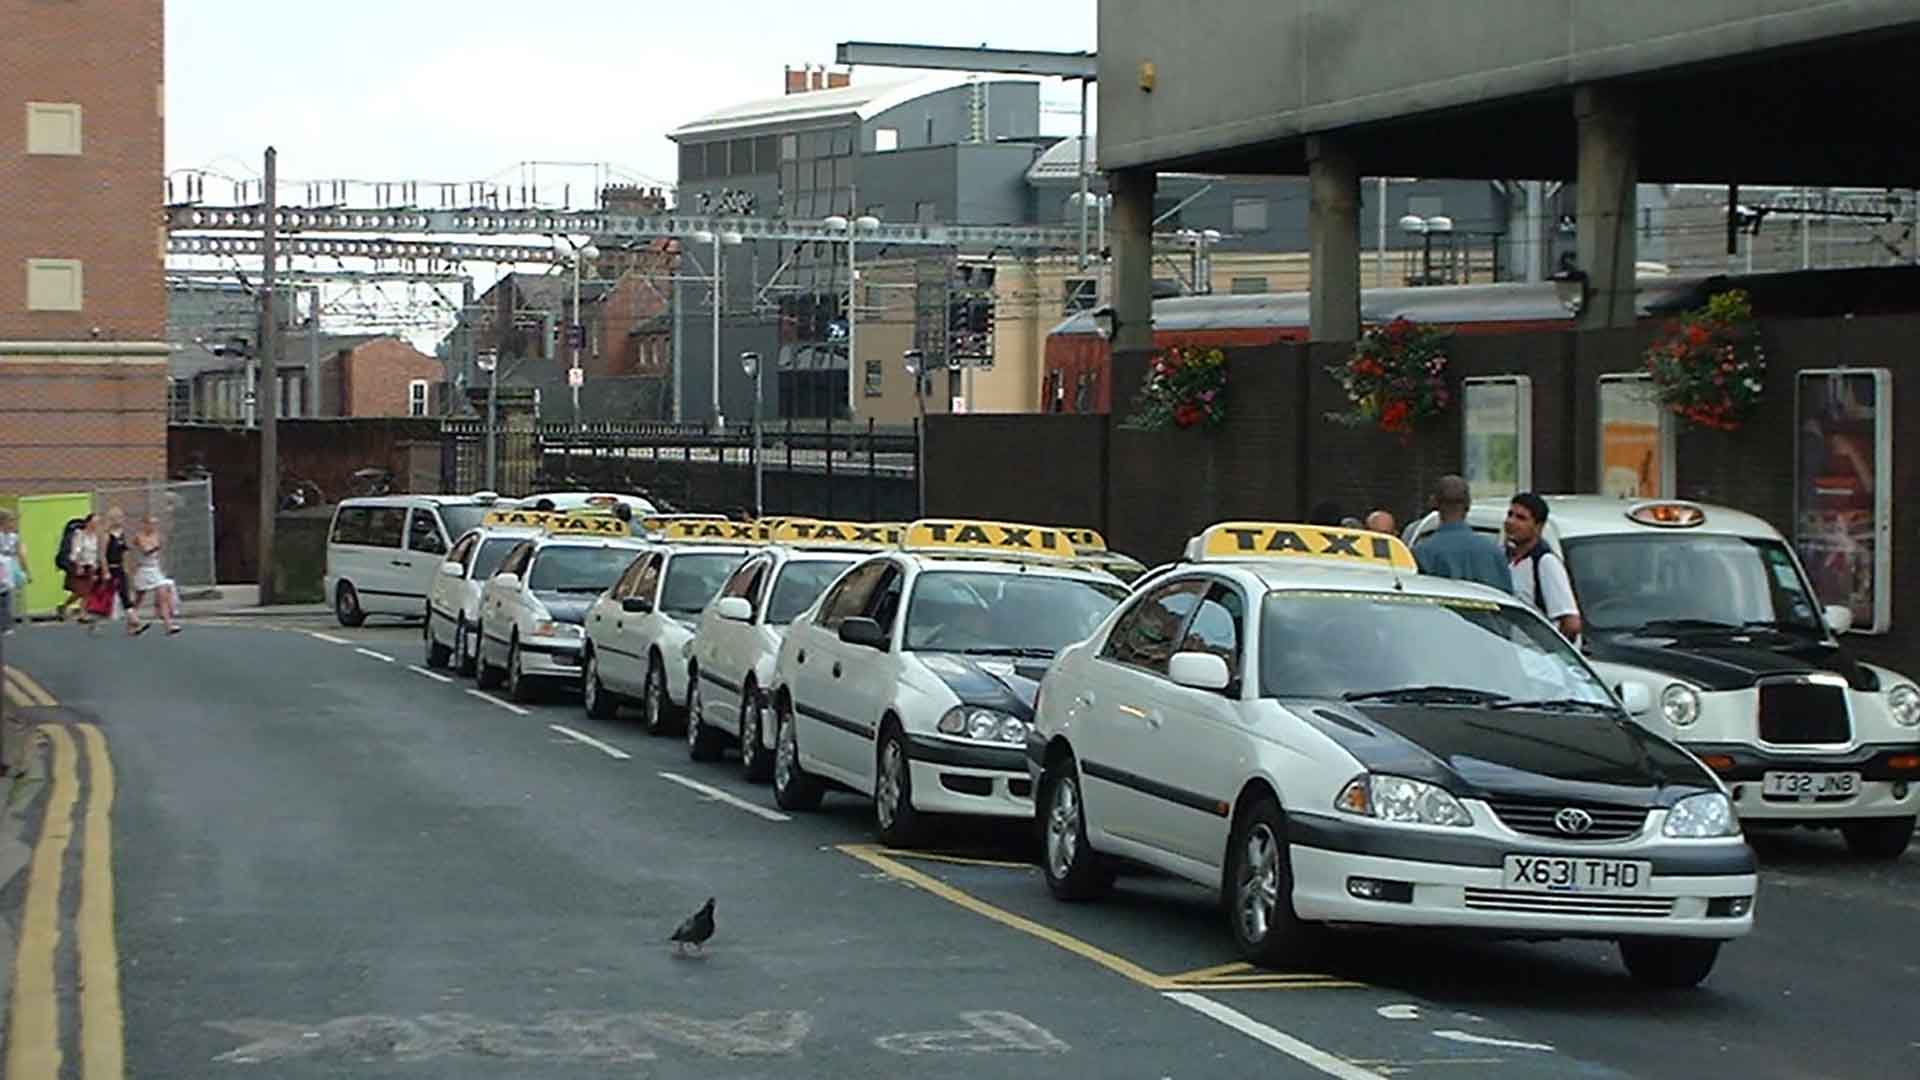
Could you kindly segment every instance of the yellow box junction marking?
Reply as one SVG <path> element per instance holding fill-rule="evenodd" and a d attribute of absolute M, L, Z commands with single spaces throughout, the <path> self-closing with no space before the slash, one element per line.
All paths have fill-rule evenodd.
<path fill-rule="evenodd" d="M 1197 539 L 1198 552 L 1196 561 L 1245 561 L 1272 558 L 1309 558 L 1333 562 L 1417 572 L 1418 566 L 1409 548 L 1397 537 L 1365 530 L 1282 523 L 1242 522 L 1223 522 L 1207 528 Z"/>
<path fill-rule="evenodd" d="M 784 519 L 769 521 L 764 519 L 757 523 L 768 526 L 770 542 L 794 547 L 875 550 L 897 547 L 904 540 L 906 525 L 899 523 L 868 523 L 798 519 Z"/>
<path fill-rule="evenodd" d="M 483 517 L 482 524 L 489 527 L 528 527 L 540 529 L 552 535 L 581 535 L 623 538 L 631 536 L 631 529 L 627 522 L 615 517 L 598 513 L 529 511 L 525 510 L 488 511 Z"/>
<path fill-rule="evenodd" d="M 5 669 L 6 696 L 22 707 L 55 707 L 58 701 L 34 679 L 22 670 L 10 666 Z"/>
<path fill-rule="evenodd" d="M 888 876 L 912 885 L 964 909 L 1087 959 L 1140 985 L 1158 991 L 1178 991 L 1364 988 L 1364 984 L 1317 974 L 1263 972 L 1241 962 L 1172 975 L 1157 974 L 1132 961 L 1061 931 L 994 905 L 899 861 L 899 858 L 934 858 L 940 861 L 995 866 L 992 861 L 933 856 L 929 853 L 894 851 L 872 844 L 841 844 L 836 849 L 874 867 Z"/>
<path fill-rule="evenodd" d="M 678 543 L 722 543 L 755 545 L 768 543 L 769 528 L 760 522 L 742 522 L 719 518 L 667 521 L 659 531 L 667 541 Z"/>
<path fill-rule="evenodd" d="M 927 553 L 978 554 L 988 558 L 1024 558 L 1074 562 L 1091 550 L 1087 545 L 1096 541 L 1104 551 L 1104 540 L 1090 530 L 1074 528 L 973 520 L 922 519 L 909 524 L 902 547 L 907 550 Z"/>

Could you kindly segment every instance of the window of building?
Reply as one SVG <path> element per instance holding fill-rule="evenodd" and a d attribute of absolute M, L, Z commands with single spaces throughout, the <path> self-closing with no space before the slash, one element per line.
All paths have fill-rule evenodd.
<path fill-rule="evenodd" d="M 1083 311 L 1091 310 L 1096 306 L 1097 294 L 1097 280 L 1092 278 L 1069 278 L 1064 281 L 1064 313 L 1070 315 Z"/>
<path fill-rule="evenodd" d="M 1263 275 L 1258 276 L 1236 276 L 1231 279 L 1230 286 L 1230 293 L 1237 295 L 1262 294 L 1268 292 L 1268 279 Z"/>
<path fill-rule="evenodd" d="M 796 135 L 788 134 L 780 136 L 780 160 L 784 162 L 795 160 L 798 155 L 798 140 Z"/>
<path fill-rule="evenodd" d="M 722 139 L 705 144 L 705 177 L 715 179 L 727 177 L 728 143 Z"/>
<path fill-rule="evenodd" d="M 27 296 L 27 309 L 34 311 L 80 311 L 83 306 L 83 270 L 81 261 L 76 259 L 30 258 L 26 260 Z"/>
<path fill-rule="evenodd" d="M 778 136 L 768 135 L 754 139 L 754 170 L 758 174 L 774 173 L 779 161 Z"/>
<path fill-rule="evenodd" d="M 680 148 L 679 159 L 680 180 L 698 180 L 706 178 L 705 165 L 705 148 L 703 144 L 683 144 Z"/>
<path fill-rule="evenodd" d="M 27 102 L 26 107 L 26 139 L 27 153 L 33 155 L 79 155 L 82 151 L 82 106 L 74 103 Z"/>
<path fill-rule="evenodd" d="M 428 411 L 429 393 L 429 384 L 428 380 L 417 379 L 408 381 L 408 415 L 417 417 L 426 416 Z"/>
<path fill-rule="evenodd" d="M 753 155 L 753 143 L 751 139 L 742 138 L 731 141 L 729 149 L 729 166 L 728 175 L 733 176 L 741 176 L 752 175 L 755 170 Z"/>
<path fill-rule="evenodd" d="M 835 186 L 834 181 L 834 163 L 829 159 L 821 159 L 814 162 L 814 189 L 831 189 Z"/>
<path fill-rule="evenodd" d="M 864 360 L 864 392 L 866 397 L 881 397 L 883 392 L 883 380 L 884 374 L 883 361 L 875 359 Z"/>
<path fill-rule="evenodd" d="M 1266 197 L 1235 197 L 1232 206 L 1232 229 L 1236 232 L 1263 232 L 1268 229 L 1269 201 Z"/>
<path fill-rule="evenodd" d="M 880 128 L 875 130 L 873 148 L 875 152 L 890 152 L 898 149 L 899 141 L 899 131 L 894 128 Z"/>
<path fill-rule="evenodd" d="M 843 188 L 851 190 L 853 158 L 836 158 L 832 164 L 833 186 L 837 189 Z"/>
<path fill-rule="evenodd" d="M 925 134 L 924 145 L 931 145 L 934 143 L 935 131 L 935 118 L 929 115 L 925 120 L 924 128 Z"/>
<path fill-rule="evenodd" d="M 852 142 L 853 136 L 851 128 L 841 128 L 832 133 L 831 153 L 835 156 L 851 156 L 853 148 Z"/>

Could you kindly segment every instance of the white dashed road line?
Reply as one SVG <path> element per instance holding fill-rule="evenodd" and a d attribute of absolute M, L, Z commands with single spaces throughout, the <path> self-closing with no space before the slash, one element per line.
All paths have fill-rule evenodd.
<path fill-rule="evenodd" d="M 500 699 L 486 692 L 470 688 L 465 691 L 467 694 L 522 716 L 532 715 L 530 711 L 512 703 Z"/>
<path fill-rule="evenodd" d="M 355 647 L 354 651 L 361 655 L 388 663 L 396 663 L 395 658 L 379 652 L 362 647 Z"/>
<path fill-rule="evenodd" d="M 632 756 L 625 751 L 577 730 L 557 723 L 551 723 L 547 726 L 552 730 L 569 738 L 597 749 L 617 760 L 628 760 Z"/>
<path fill-rule="evenodd" d="M 1196 993 L 1184 992 L 1168 992 L 1164 997 L 1236 1030 L 1324 1074 L 1344 1080 L 1379 1080 L 1379 1072 L 1354 1064 L 1247 1016 L 1239 1011 Z"/>
<path fill-rule="evenodd" d="M 452 678 L 417 665 L 409 665 L 408 670 L 441 683 L 450 684 L 454 682 Z"/>
<path fill-rule="evenodd" d="M 663 778 L 707 796 L 770 821 L 783 822 L 791 820 L 788 815 L 742 799 L 725 791 L 672 772 L 662 771 L 658 774 Z"/>
<path fill-rule="evenodd" d="M 309 636 L 327 643 L 344 646 L 353 644 L 348 640 L 344 639 L 321 632 L 315 631 L 308 631 Z"/>

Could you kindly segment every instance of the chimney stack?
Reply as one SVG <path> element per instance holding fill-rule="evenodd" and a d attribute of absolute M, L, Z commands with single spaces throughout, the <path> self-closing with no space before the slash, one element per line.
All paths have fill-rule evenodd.
<path fill-rule="evenodd" d="M 817 91 L 824 88 L 824 66 L 818 67 L 808 64 L 809 78 L 809 90 Z"/>
<path fill-rule="evenodd" d="M 804 69 L 796 70 L 787 65 L 785 69 L 785 93 L 789 95 L 806 92 L 807 88 L 807 75 Z"/>
<path fill-rule="evenodd" d="M 827 89 L 845 88 L 850 85 L 850 72 L 827 72 Z"/>

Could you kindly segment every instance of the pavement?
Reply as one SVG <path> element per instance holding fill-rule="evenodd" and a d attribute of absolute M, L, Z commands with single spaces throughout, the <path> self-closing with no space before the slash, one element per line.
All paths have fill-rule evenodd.
<path fill-rule="evenodd" d="M 1309 969 L 1261 973 L 1238 965 L 1217 907 L 1197 889 L 1133 875 L 1104 903 L 1062 906 L 1046 894 L 1024 829 L 955 825 L 915 852 L 879 848 L 861 802 L 831 795 L 820 814 L 781 814 L 766 787 L 741 781 L 736 763 L 693 765 L 682 740 L 648 738 L 631 715 L 595 723 L 567 692 L 523 707 L 424 667 L 418 626 L 336 627 L 309 613 L 262 620 L 211 611 L 176 636 L 87 635 L 74 625 L 29 626 L 9 641 L 8 661 L 31 681 L 27 722 L 100 736 L 112 764 L 82 756 L 74 819 L 92 822 L 109 776 L 111 872 L 98 870 L 107 834 L 74 828 L 58 916 L 78 941 L 78 958 L 56 953 L 57 1040 L 71 1061 L 121 1017 L 126 1068 L 142 1077 L 969 1077 L 1032 1072 L 1093 1078 L 1898 1076 L 1920 1074 L 1911 992 L 1920 974 L 1920 852 L 1890 865 L 1853 862 L 1833 836 L 1762 838 L 1763 881 L 1755 936 L 1730 946 L 1702 989 L 1658 994 L 1630 982 L 1606 944 L 1480 944 L 1418 936 L 1343 936 Z M 75 974 L 105 950 L 84 910 L 108 891 L 120 978 L 113 997 Z M 716 897 L 719 932 L 703 956 L 677 956 L 664 939 L 708 896 Z"/>

